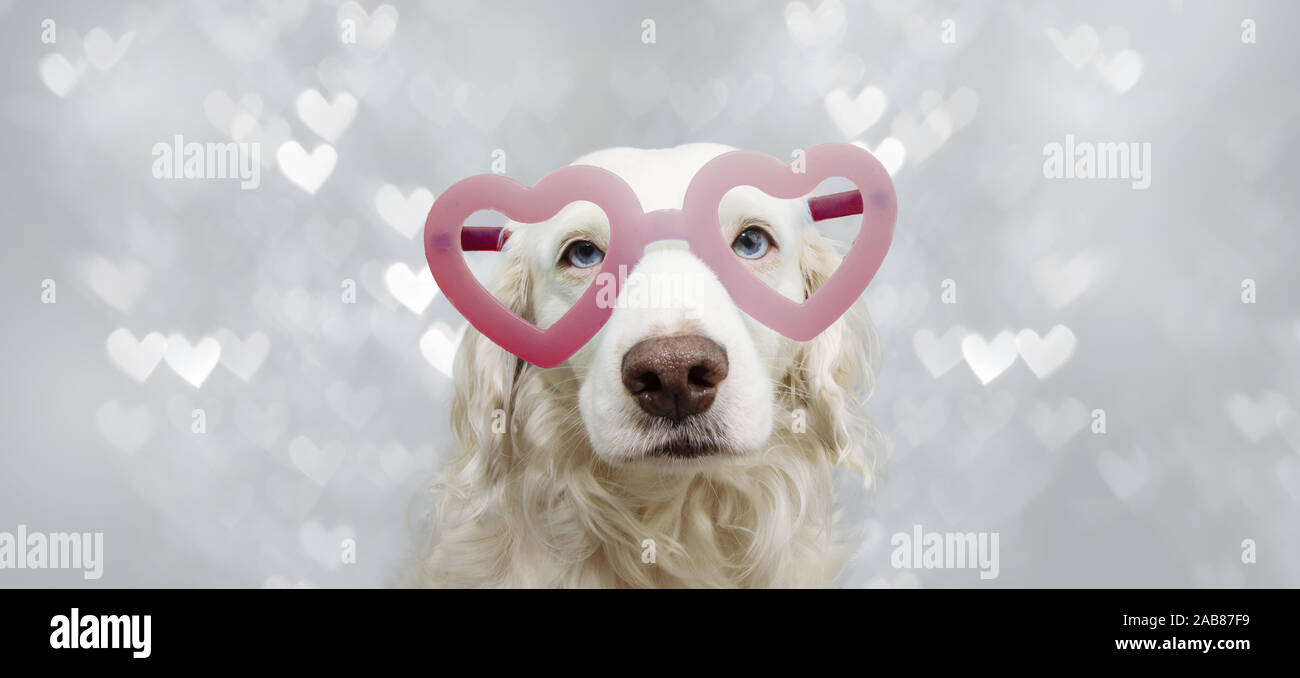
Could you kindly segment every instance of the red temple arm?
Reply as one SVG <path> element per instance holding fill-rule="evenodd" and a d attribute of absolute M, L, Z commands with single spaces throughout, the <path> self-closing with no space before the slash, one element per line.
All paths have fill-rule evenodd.
<path fill-rule="evenodd" d="M 510 231 L 501 227 L 478 227 L 464 226 L 461 232 L 461 251 L 500 251 L 511 235 Z"/>
<path fill-rule="evenodd" d="M 863 201 L 860 192 L 856 190 L 812 198 L 808 200 L 809 209 L 813 220 L 818 221 L 863 213 Z"/>

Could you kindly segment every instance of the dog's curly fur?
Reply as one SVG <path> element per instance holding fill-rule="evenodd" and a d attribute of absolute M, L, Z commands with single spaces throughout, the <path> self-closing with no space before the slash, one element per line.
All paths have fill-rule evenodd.
<path fill-rule="evenodd" d="M 723 587 L 820 586 L 832 582 L 847 553 L 834 537 L 833 471 L 841 465 L 870 481 L 875 434 L 859 407 L 871 390 L 878 351 L 862 299 L 828 330 L 810 342 L 795 344 L 776 392 L 774 432 L 764 449 L 690 472 L 667 473 L 660 469 L 610 464 L 595 456 L 578 415 L 576 379 L 569 368 L 539 369 L 512 356 L 470 328 L 454 361 L 455 390 L 450 415 L 459 453 L 447 463 L 433 489 L 433 508 L 423 529 L 427 541 L 403 576 L 404 585 L 459 587 Z M 814 228 L 806 227 L 800 261 L 806 296 L 819 287 L 840 261 L 837 254 Z M 509 253 L 494 293 L 525 318 L 530 314 L 530 280 L 520 253 Z M 505 433 L 492 432 L 492 415 L 503 409 L 510 425 Z M 793 431 L 792 416 L 801 411 L 807 428 Z M 642 562 L 648 541 L 653 539 L 654 563 Z"/>

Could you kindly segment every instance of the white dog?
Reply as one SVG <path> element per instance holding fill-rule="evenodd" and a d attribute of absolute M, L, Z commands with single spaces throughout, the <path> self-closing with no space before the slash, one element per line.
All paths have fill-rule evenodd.
<path fill-rule="evenodd" d="M 806 343 L 790 341 L 740 312 L 710 270 L 679 242 L 651 244 L 633 272 L 645 280 L 685 280 L 692 292 L 650 308 L 616 307 L 604 328 L 564 365 L 547 371 L 521 361 L 470 328 L 456 356 L 451 421 L 458 446 L 438 479 L 424 547 L 405 574 L 404 584 L 430 586 L 651 587 L 817 586 L 831 583 L 846 555 L 833 536 L 833 468 L 840 464 L 869 479 L 872 431 L 857 407 L 872 386 L 876 346 L 861 299 L 826 332 Z M 513 233 L 492 292 L 520 315 L 544 328 L 559 318 L 592 282 L 610 233 L 602 212 L 589 203 L 575 203 L 543 224 L 507 224 Z M 802 300 L 833 272 L 840 258 L 814 227 L 805 201 L 776 199 L 747 186 L 730 191 L 720 208 L 720 224 L 736 255 L 785 296 Z M 610 169 L 633 187 L 645 211 L 679 207 L 696 170 L 729 147 L 713 144 L 693 144 L 660 150 L 618 148 L 592 153 L 576 162 Z M 503 413 L 509 424 L 503 433 L 492 429 Z"/>

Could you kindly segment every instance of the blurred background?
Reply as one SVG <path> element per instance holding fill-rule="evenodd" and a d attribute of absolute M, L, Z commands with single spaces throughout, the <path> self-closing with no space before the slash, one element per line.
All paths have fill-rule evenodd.
<path fill-rule="evenodd" d="M 3 377 L 0 530 L 104 532 L 104 586 L 383 586 L 406 556 L 419 493 L 448 454 L 449 361 L 464 322 L 428 278 L 419 236 L 427 206 L 451 182 L 496 168 L 526 184 L 596 148 L 716 141 L 788 159 L 792 150 L 834 140 L 869 147 L 892 171 L 901 204 L 894 245 L 866 295 L 883 345 L 882 368 L 867 410 L 888 443 L 873 488 L 845 476 L 840 500 L 859 543 L 844 586 L 1300 586 L 1300 278 L 1296 221 L 1300 110 L 1294 38 L 1300 7 L 1290 2 L 943 2 L 920 0 L 637 2 L 103 2 L 0 1 L 4 115 Z M 1000 577 L 984 582 L 974 570 L 901 570 L 890 567 L 891 534 L 925 530 L 1000 533 Z M 1150 188 L 1134 191 L 1129 180 L 1050 179 L 1043 174 L 1044 147 L 1076 141 L 1151 144 Z M 260 185 L 243 191 L 238 179 L 156 179 L 154 147 L 184 142 L 259 142 Z M 4 570 L 0 585 L 87 585 L 76 570 Z M 356 564 L 340 563 L 339 542 L 356 539 Z M 1244 539 L 1256 544 L 1256 563 L 1242 563 Z"/>

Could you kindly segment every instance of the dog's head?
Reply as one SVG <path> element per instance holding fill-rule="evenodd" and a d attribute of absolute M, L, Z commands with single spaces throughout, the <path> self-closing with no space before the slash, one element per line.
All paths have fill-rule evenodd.
<path fill-rule="evenodd" d="M 545 371 L 518 360 L 471 330 L 457 360 L 458 416 L 471 418 L 464 433 L 482 433 L 489 412 L 506 412 L 511 428 L 494 443 L 509 453 L 511 436 L 543 438 L 538 444 L 586 446 L 599 459 L 611 465 L 633 464 L 665 469 L 705 467 L 763 449 L 775 434 L 794 431 L 822 438 L 823 448 L 843 458 L 853 436 L 848 408 L 854 395 L 871 386 L 872 337 L 860 302 L 821 336 L 809 342 L 792 342 L 739 311 L 713 272 L 681 242 L 665 241 L 652 244 L 624 278 L 612 316 L 600 332 L 562 366 Z M 543 328 L 558 320 L 595 280 L 609 237 L 609 225 L 600 209 L 589 203 L 574 203 L 544 223 L 508 225 L 512 232 L 493 292 L 516 313 Z M 802 302 L 833 272 L 840 258 L 813 226 L 806 201 L 774 198 L 750 186 L 728 192 L 719 209 L 719 224 L 736 257 L 781 294 Z M 692 144 L 664 150 L 610 149 L 582 157 L 575 164 L 595 165 L 616 173 L 632 187 L 645 211 L 680 207 L 687 186 L 701 165 L 731 148 L 714 144 Z"/>

